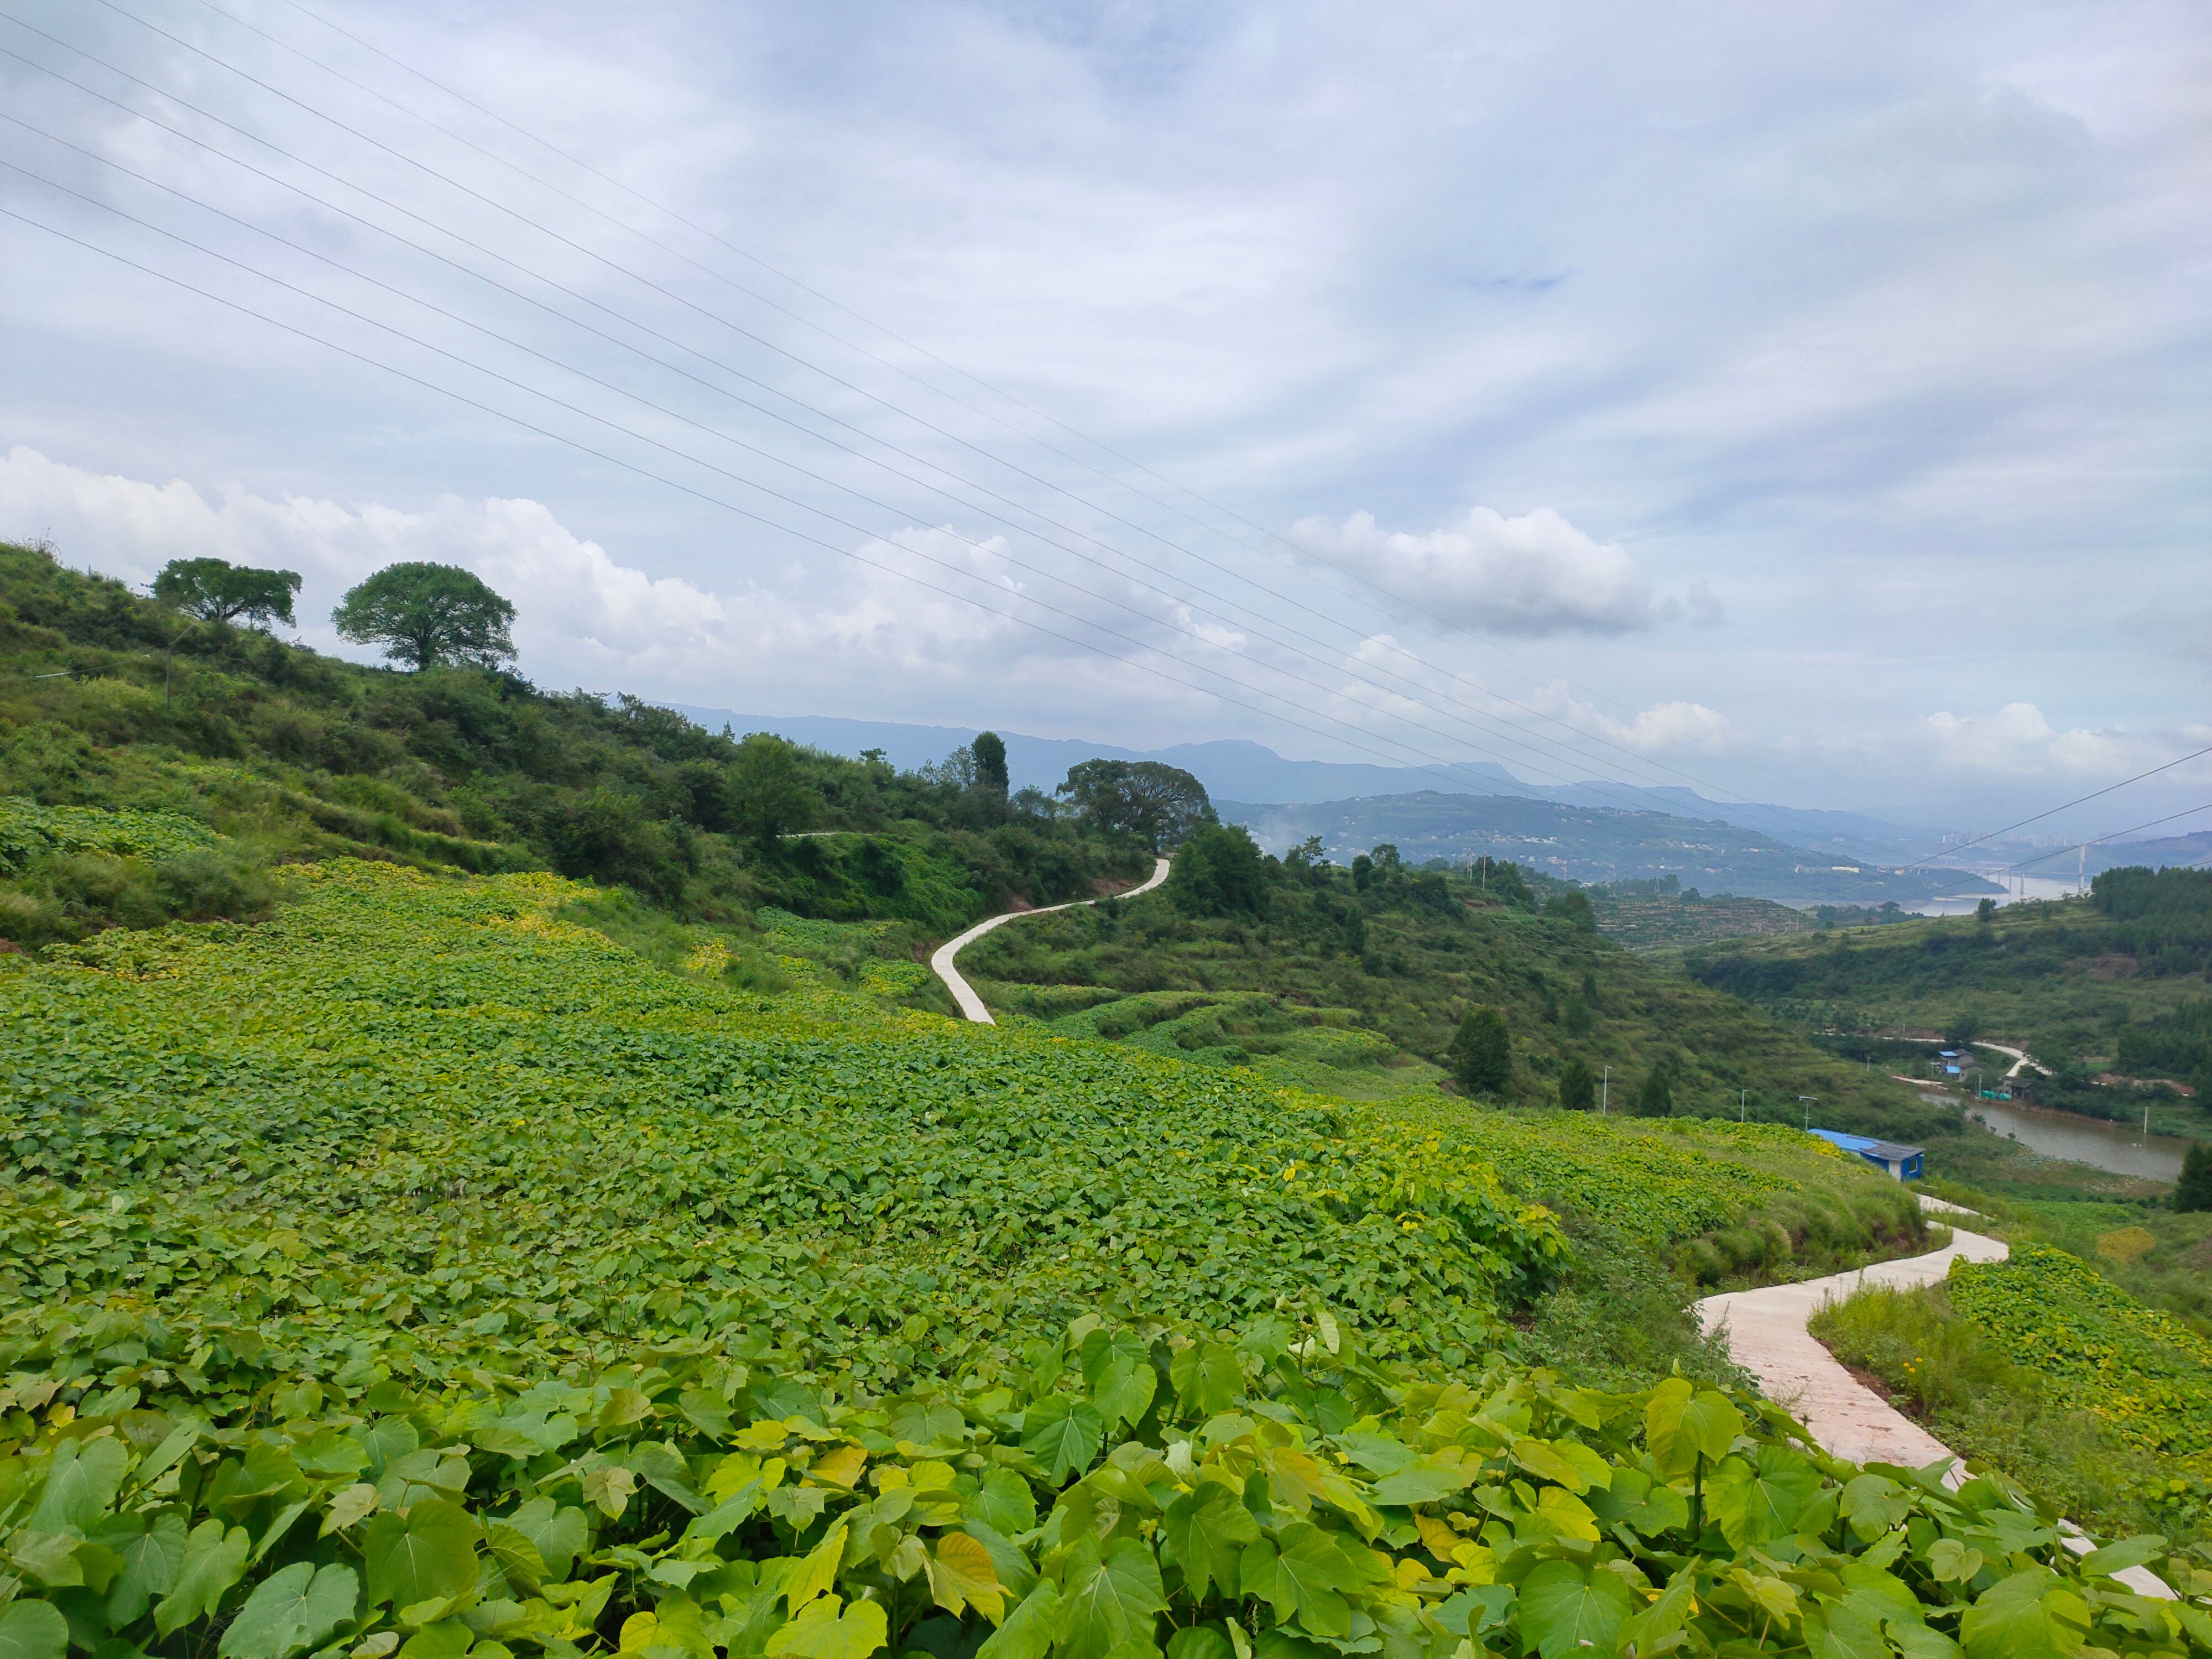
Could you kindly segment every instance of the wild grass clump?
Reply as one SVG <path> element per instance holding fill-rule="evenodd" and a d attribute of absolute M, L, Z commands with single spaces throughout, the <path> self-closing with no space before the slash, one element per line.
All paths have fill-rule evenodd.
<path fill-rule="evenodd" d="M 2212 1543 L 2212 1490 L 2200 1476 L 2125 1440 L 2093 1413 L 2071 1405 L 2039 1371 L 2014 1363 L 1994 1340 L 1958 1312 L 1944 1284 L 1907 1291 L 1872 1285 L 1815 1315 L 1808 1328 L 1842 1363 L 1875 1382 L 1892 1403 L 1976 1466 L 1990 1465 L 2037 1493 L 2094 1533 L 2117 1536 L 2155 1531 L 2174 1540 Z"/>

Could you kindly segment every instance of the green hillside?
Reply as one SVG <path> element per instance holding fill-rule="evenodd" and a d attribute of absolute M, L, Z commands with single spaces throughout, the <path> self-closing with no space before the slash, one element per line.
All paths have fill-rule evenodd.
<path fill-rule="evenodd" d="M 763 903 L 821 917 L 900 919 L 930 934 L 951 932 L 1018 896 L 1036 903 L 1088 893 L 1099 878 L 1130 878 L 1150 867 L 1140 848 L 1048 811 L 1024 811 L 964 783 L 705 731 L 672 712 L 627 697 L 545 693 L 507 674 L 460 667 L 412 674 L 346 664 L 224 623 L 195 623 L 110 581 L 63 569 L 43 553 L 0 544 L 0 933 L 22 945 L 80 937 L 105 925 L 265 915 L 273 866 L 340 854 L 479 871 L 538 868 L 625 887 L 676 914 L 741 921 Z M 87 840 L 62 809 L 82 805 L 170 813 L 190 841 Z M 780 839 L 820 827 L 860 834 Z"/>
<path fill-rule="evenodd" d="M 2087 898 L 2006 906 L 1990 916 L 1931 919 L 1791 939 L 1729 942 L 1689 952 L 1685 965 L 1702 982 L 1730 992 L 1803 1029 L 1875 1038 L 1887 1034 L 1990 1037 L 2025 1047 L 2057 1075 L 2027 1080 L 2040 1103 L 2124 1120 L 2141 1113 L 2144 1096 L 2132 1082 L 2147 1083 L 2174 1127 L 2212 1127 L 2161 1079 L 2197 1087 L 2200 1100 L 2212 1097 L 2212 871 L 2120 868 L 2099 875 Z M 1923 1060 L 1925 1050 L 1899 1046 L 1875 1055 L 1897 1063 Z M 2130 1082 L 2095 1084 L 2100 1074 L 2114 1074 Z"/>
<path fill-rule="evenodd" d="M 1771 1096 L 1812 1078 L 1838 1111 L 1918 1110 L 1741 1006 L 1603 945 L 1584 907 L 1485 869 L 1477 898 L 1385 860 L 1267 865 L 1218 829 L 1192 835 L 1163 894 L 1101 907 L 1073 1006 L 988 1029 L 941 1018 L 916 951 L 995 903 L 1084 891 L 1144 867 L 1143 837 L 1041 801 L 1008 801 L 954 766 L 918 776 L 701 732 L 651 709 L 468 670 L 362 671 L 216 624 L 197 633 L 162 699 L 163 609 L 23 554 L 7 568 L 5 902 L 16 950 L 0 954 L 0 1659 L 1471 1659 L 1476 1654 L 2212 1650 L 2212 1613 L 2134 1602 L 2102 1574 L 2148 1559 L 2192 1594 L 2212 1592 L 2194 1557 L 2150 1539 L 2077 1563 L 2032 1498 L 1993 1473 L 1952 1493 L 1931 1476 L 1839 1464 L 1735 1381 L 1684 1312 L 1692 1286 L 1800 1277 L 1928 1244 L 1908 1191 L 1783 1125 L 1555 1111 L 1547 1063 L 1615 1054 L 1696 1102 L 1735 1066 Z M 1325 1052 L 1230 1054 L 1103 1027 L 1176 994 L 1316 1012 L 1413 1085 L 1337 1093 L 1297 1085 L 1376 1068 Z M 1507 1016 L 1508 1066 L 1487 1103 L 1436 1088 L 1428 1044 L 1475 999 Z"/>

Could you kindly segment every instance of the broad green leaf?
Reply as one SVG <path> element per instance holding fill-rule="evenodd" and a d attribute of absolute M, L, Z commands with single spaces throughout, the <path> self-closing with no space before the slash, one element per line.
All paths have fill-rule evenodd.
<path fill-rule="evenodd" d="M 416 1500 L 404 1516 L 390 1512 L 377 1515 L 364 1524 L 362 1542 L 370 1604 L 401 1607 L 460 1594 L 475 1584 L 477 1571 L 475 1547 L 479 1530 L 472 1516 L 457 1503 L 440 1497 Z"/>
<path fill-rule="evenodd" d="M 1565 1486 L 1577 1494 L 1587 1493 L 1594 1487 L 1603 1488 L 1611 1486 L 1612 1469 L 1601 1456 L 1586 1446 L 1573 1441 L 1552 1442 L 1525 1437 L 1514 1443 L 1510 1455 L 1516 1464 L 1529 1474 Z"/>
<path fill-rule="evenodd" d="M 1130 1364 L 1143 1364 L 1149 1369 L 1150 1360 L 1146 1346 L 1136 1333 L 1124 1329 L 1110 1332 L 1102 1327 L 1091 1331 L 1084 1336 L 1077 1352 L 1078 1362 L 1086 1386 L 1095 1392 L 1103 1387 L 1110 1373 Z"/>
<path fill-rule="evenodd" d="M 186 1551 L 187 1527 L 182 1513 L 169 1509 L 155 1516 L 143 1530 L 129 1536 L 101 1540 L 117 1554 L 122 1565 L 108 1591 L 107 1614 L 111 1628 L 119 1629 L 141 1619 L 154 1596 L 166 1594 L 173 1588 Z"/>
<path fill-rule="evenodd" d="M 957 1617 L 971 1604 L 996 1626 L 1004 1618 L 1004 1592 L 991 1553 L 981 1542 L 963 1532 L 948 1532 L 939 1537 L 924 1559 L 933 1601 Z"/>
<path fill-rule="evenodd" d="M 1066 1564 L 1058 1620 L 1059 1650 L 1069 1659 L 1100 1659 L 1127 1640 L 1150 1638 L 1155 1616 L 1167 1606 L 1157 1562 L 1146 1545 L 1135 1539 L 1114 1540 L 1102 1552 L 1096 1539 L 1086 1536 L 1071 1551 Z"/>
<path fill-rule="evenodd" d="M 507 1583 L 520 1595 L 527 1597 L 537 1594 L 550 1575 L 541 1552 L 529 1536 L 509 1522 L 495 1520 L 485 1529 L 486 1551 Z"/>
<path fill-rule="evenodd" d="M 556 1583 L 567 1579 L 577 1558 L 589 1547 L 590 1536 L 586 1511 L 574 1506 L 556 1506 L 553 1500 L 541 1496 L 525 1504 L 505 1520 L 535 1547 L 544 1564 L 546 1581 Z"/>
<path fill-rule="evenodd" d="M 1803 1616 L 1804 1643 L 1812 1659 L 1889 1659 L 1889 1648 L 1875 1620 L 1849 1606 L 1830 1604 L 1806 1608 Z"/>
<path fill-rule="evenodd" d="M 599 1509 L 611 1519 L 618 1519 L 623 1513 L 638 1484 L 635 1472 L 622 1465 L 607 1462 L 586 1471 L 580 1484 L 586 1503 Z"/>
<path fill-rule="evenodd" d="M 34 1600 L 16 1600 L 0 1608 L 0 1659 L 64 1659 L 69 1640 L 69 1624 L 61 1613 L 49 1602 Z"/>
<path fill-rule="evenodd" d="M 2087 1635 L 2090 1621 L 2088 1607 L 2047 1569 L 2035 1569 L 2014 1575 L 1990 1588 L 1963 1614 L 1960 1636 L 1968 1659 L 2071 1659 Z"/>
<path fill-rule="evenodd" d="M 2087 1576 L 2109 1576 L 2149 1561 L 2166 1553 L 2167 1540 L 2157 1534 L 2142 1534 L 2100 1547 L 2081 1559 L 2081 1570 Z"/>
<path fill-rule="evenodd" d="M 1366 1583 L 1370 1577 L 1335 1538 L 1310 1522 L 1293 1522 L 1279 1534 L 1273 1588 L 1269 1596 L 1279 1620 L 1287 1620 L 1295 1614 L 1304 1629 L 1317 1638 L 1341 1638 L 1350 1633 L 1350 1607 L 1340 1592 Z"/>
<path fill-rule="evenodd" d="M 1053 1642 L 1059 1623 L 1060 1592 L 1049 1580 L 1042 1580 L 1007 1617 L 1003 1624 L 979 1648 L 975 1659 L 1043 1659 Z"/>
<path fill-rule="evenodd" d="M 1024 1599 L 1035 1587 L 1038 1575 L 1025 1556 L 1012 1541 L 981 1521 L 969 1520 L 962 1522 L 959 1529 L 979 1542 L 991 1557 L 998 1579 L 1010 1601 L 1018 1602 Z"/>
<path fill-rule="evenodd" d="M 332 1496 L 329 1508 L 319 1529 L 319 1536 L 326 1536 L 335 1531 L 343 1531 L 366 1518 L 378 1506 L 379 1498 L 376 1487 L 366 1482 L 357 1482 L 342 1489 Z"/>
<path fill-rule="evenodd" d="M 1024 1415 L 1022 1446 L 1044 1466 L 1054 1486 L 1086 1468 L 1103 1446 L 1105 1427 L 1098 1412 L 1089 1401 L 1055 1395 L 1036 1402 Z"/>
<path fill-rule="evenodd" d="M 1244 1376 L 1234 1348 L 1216 1342 L 1197 1342 L 1175 1355 L 1170 1364 L 1170 1377 L 1182 1410 L 1204 1418 L 1226 1409 L 1244 1392 Z"/>
<path fill-rule="evenodd" d="M 1960 1659 L 1962 1650 L 1947 1634 L 1911 1620 L 1891 1620 L 1886 1627 L 1887 1637 L 1904 1659 Z"/>
<path fill-rule="evenodd" d="M 1753 1460 L 1732 1455 L 1721 1461 L 1708 1475 L 1705 1489 L 1708 1508 L 1730 1544 L 1740 1550 L 1791 1534 L 1796 1529 L 1796 1521 L 1822 1485 L 1818 1470 L 1805 1457 L 1782 1446 L 1759 1446 Z"/>
<path fill-rule="evenodd" d="M 1601 1568 L 1589 1570 L 1566 1560 L 1540 1562 L 1520 1584 L 1519 1599 L 1521 1630 L 1545 1659 L 1589 1650 L 1602 1656 L 1613 1654 L 1619 1632 L 1633 1609 L 1633 1595 L 1621 1577 Z"/>
<path fill-rule="evenodd" d="M 1014 1537 L 1035 1528 L 1036 1522 L 1036 1505 L 1029 1482 L 1009 1469 L 993 1468 L 981 1476 L 976 1492 L 963 1500 L 963 1515 L 981 1522 L 1003 1534 Z"/>
<path fill-rule="evenodd" d="M 1464 1489 L 1474 1481 L 1480 1471 L 1479 1462 L 1455 1462 L 1436 1458 L 1427 1458 L 1405 1465 L 1376 1482 L 1366 1495 L 1369 1502 L 1379 1505 L 1407 1506 L 1438 1502 Z"/>
<path fill-rule="evenodd" d="M 1419 1454 L 1394 1437 L 1376 1433 L 1356 1432 L 1338 1436 L 1338 1443 L 1352 1461 L 1376 1475 L 1388 1476 L 1419 1461 Z"/>
<path fill-rule="evenodd" d="M 1662 1474 L 1669 1477 L 1691 1473 L 1700 1456 L 1711 1463 L 1726 1455 L 1745 1424 L 1741 1414 L 1718 1391 L 1694 1391 L 1687 1380 L 1671 1376 L 1655 1389 L 1646 1408 L 1646 1443 Z"/>
<path fill-rule="evenodd" d="M 1970 1583 L 1981 1571 L 1986 1560 L 1983 1552 L 1954 1538 L 1939 1538 L 1930 1546 L 1928 1553 L 1929 1571 L 1939 1582 Z"/>
<path fill-rule="evenodd" d="M 889 1623 L 880 1602 L 861 1600 L 842 1610 L 839 1598 L 833 1595 L 817 1597 L 807 1602 L 796 1616 L 769 1637 L 763 1650 L 768 1656 L 788 1655 L 793 1659 L 865 1659 L 885 1645 Z"/>
<path fill-rule="evenodd" d="M 1897 1481 L 1877 1474 L 1862 1474 L 1850 1480 L 1842 1491 L 1841 1510 L 1860 1539 L 1870 1541 L 1903 1522 L 1912 1511 L 1915 1498 Z"/>
<path fill-rule="evenodd" d="M 1655 1653 L 1666 1650 L 1663 1644 L 1686 1627 L 1695 1609 L 1696 1570 L 1694 1565 L 1679 1570 L 1656 1600 L 1626 1620 L 1619 1629 L 1617 1638 L 1624 1648 L 1632 1646 L 1638 1653 Z"/>
<path fill-rule="evenodd" d="M 69 1530 L 88 1534 L 117 1494 L 131 1462 L 127 1448 L 110 1435 L 96 1438 L 64 1441 L 54 1448 L 40 1500 L 27 1524 L 35 1532 L 58 1534 Z"/>
<path fill-rule="evenodd" d="M 919 1446 L 959 1445 L 968 1425 L 965 1418 L 957 1407 L 937 1398 L 913 1398 L 901 1401 L 892 1409 L 887 1429 L 893 1440 Z"/>
<path fill-rule="evenodd" d="M 313 1647 L 353 1616 L 359 1594 L 359 1581 L 351 1566 L 337 1563 L 317 1569 L 311 1562 L 300 1562 L 280 1570 L 257 1586 L 225 1632 L 217 1651 L 222 1659 L 289 1659 Z"/>
<path fill-rule="evenodd" d="M 219 1520 L 209 1519 L 192 1529 L 187 1538 L 173 1586 L 155 1609 L 156 1632 L 165 1638 L 192 1620 L 214 1612 L 222 1596 L 244 1574 L 251 1539 L 242 1527 L 226 1529 Z"/>
<path fill-rule="evenodd" d="M 1140 1353 L 1133 1358 L 1117 1358 L 1093 1393 L 1092 1401 L 1109 1431 L 1123 1422 L 1136 1424 L 1151 1407 L 1158 1385 L 1158 1375 L 1148 1357 Z"/>
<path fill-rule="evenodd" d="M 784 1593 L 787 1607 L 795 1614 L 810 1601 L 831 1591 L 842 1563 L 848 1528 L 842 1522 L 830 1528 L 787 1582 Z"/>
<path fill-rule="evenodd" d="M 1243 1547 L 1260 1538 L 1259 1524 L 1244 1505 L 1240 1494 L 1217 1481 L 1206 1480 L 1171 1502 L 1161 1522 L 1162 1533 L 1194 1598 L 1203 1600 L 1210 1583 L 1219 1585 L 1224 1595 L 1237 1595 Z"/>

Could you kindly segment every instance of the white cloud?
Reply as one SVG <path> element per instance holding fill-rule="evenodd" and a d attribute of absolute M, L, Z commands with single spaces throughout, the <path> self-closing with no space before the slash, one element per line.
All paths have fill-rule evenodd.
<path fill-rule="evenodd" d="M 1200 707 L 1206 700 L 1129 664 L 1136 647 L 1102 636 L 1105 656 L 1066 642 L 1102 623 L 1145 642 L 1177 643 L 1150 619 L 1042 586 L 1060 613 L 1040 610 L 1000 558 L 998 542 L 971 543 L 943 528 L 915 527 L 859 545 L 850 561 L 831 556 L 714 587 L 634 568 L 563 525 L 545 504 L 527 499 L 440 500 L 422 512 L 295 496 L 274 501 L 233 486 L 207 494 L 184 480 L 159 484 L 73 467 L 20 446 L 0 459 L 0 537 L 26 540 L 51 533 L 61 558 L 143 586 L 170 559 L 207 556 L 301 571 L 300 638 L 320 649 L 364 655 L 339 641 L 326 618 L 345 588 L 398 560 L 425 560 L 468 568 L 518 605 L 515 635 L 524 672 L 542 682 L 781 712 L 852 712 L 928 720 L 982 690 L 994 702 L 1069 714 Z M 1242 636 L 1202 628 L 1207 647 L 1232 651 Z M 1024 625 L 1028 615 L 1063 638 Z"/>
<path fill-rule="evenodd" d="M 2093 781 L 2143 769 L 2172 755 L 2169 748 L 2145 737 L 2124 732 L 2057 729 L 2035 704 L 2021 702 L 2005 705 L 1991 714 L 1936 713 L 1925 720 L 1922 744 L 1942 764 L 2028 777 L 2070 777 Z"/>
<path fill-rule="evenodd" d="M 1340 522 L 1313 516 L 1296 524 L 1291 537 L 1309 556 L 1372 582 L 1448 624 L 1487 632 L 1532 635 L 1575 632 L 1613 635 L 1653 627 L 1658 619 L 1648 579 L 1619 544 L 1596 541 L 1548 507 L 1512 518 L 1486 507 L 1474 507 L 1456 523 L 1422 533 L 1383 531 L 1370 513 L 1358 512 Z"/>
<path fill-rule="evenodd" d="M 1644 754 L 1674 753 L 1717 755 L 1745 746 L 1745 737 L 1725 714 L 1696 702 L 1677 698 L 1632 713 L 1627 719 L 1616 718 L 1591 702 L 1574 697 L 1564 684 L 1557 682 L 1534 690 L 1528 700 L 1531 707 L 1573 728 Z"/>

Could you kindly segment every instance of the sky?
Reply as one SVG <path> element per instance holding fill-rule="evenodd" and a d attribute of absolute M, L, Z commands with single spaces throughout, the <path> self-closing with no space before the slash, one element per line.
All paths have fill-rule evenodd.
<path fill-rule="evenodd" d="M 465 565 L 515 602 L 521 670 L 538 681 L 719 708 L 983 726 L 1138 746 L 1243 736 L 1293 756 L 1667 785 L 1984 832 L 2212 744 L 2212 19 L 2196 3 L 1682 5 L 690 4 L 617 8 L 283 0 L 7 0 L 0 16 L 0 537 L 49 540 L 64 562 L 145 582 L 171 557 L 212 556 L 301 572 L 300 639 L 368 659 L 327 622 L 345 588 L 396 559 Z M 2212 825 L 2212 756 L 2039 823 L 2030 833 L 2096 835 L 2204 804 L 2154 834 Z"/>

